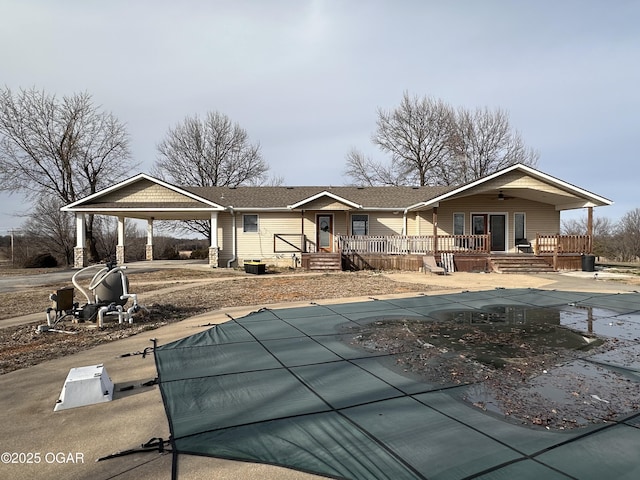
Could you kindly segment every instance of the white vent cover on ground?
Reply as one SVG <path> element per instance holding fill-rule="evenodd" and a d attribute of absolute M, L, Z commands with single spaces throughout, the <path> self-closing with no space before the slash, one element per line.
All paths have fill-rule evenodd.
<path fill-rule="evenodd" d="M 112 400 L 114 386 L 102 364 L 75 368 L 71 369 L 66 379 L 59 399 L 55 406 L 54 411 L 56 411 L 104 402 Z"/>

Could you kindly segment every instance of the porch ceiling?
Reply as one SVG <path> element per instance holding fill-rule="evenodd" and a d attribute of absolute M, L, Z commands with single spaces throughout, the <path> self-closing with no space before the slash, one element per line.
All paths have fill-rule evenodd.
<path fill-rule="evenodd" d="M 499 188 L 475 189 L 460 192 L 446 197 L 428 201 L 410 208 L 410 210 L 427 210 L 451 200 L 473 197 L 482 198 L 487 201 L 495 201 L 497 206 L 501 206 L 508 205 L 510 200 L 519 199 L 552 205 L 559 211 L 566 210 L 607 205 L 607 203 L 596 202 L 589 198 L 585 198 L 575 194 L 557 189 L 550 191 L 528 188 L 501 187 Z M 502 200 L 499 199 L 501 192 L 503 196 Z"/>
<path fill-rule="evenodd" d="M 558 210 L 565 210 L 597 206 L 602 205 L 569 192 L 559 190 L 551 191 L 539 190 L 537 189 L 504 187 L 483 191 L 482 194 L 496 201 L 496 203 L 508 202 L 513 199 L 520 199 L 552 205 Z M 462 194 L 450 197 L 451 198 L 460 198 L 478 195 L 478 192 L 466 192 Z M 499 201 L 499 195 L 502 193 L 504 199 Z"/>
<path fill-rule="evenodd" d="M 163 208 L 141 208 L 131 207 L 129 208 L 96 208 L 76 209 L 73 211 L 81 213 L 131 218 L 137 219 L 174 220 L 209 220 L 211 217 L 211 212 L 220 211 L 216 209 L 198 208 L 181 209 Z"/>

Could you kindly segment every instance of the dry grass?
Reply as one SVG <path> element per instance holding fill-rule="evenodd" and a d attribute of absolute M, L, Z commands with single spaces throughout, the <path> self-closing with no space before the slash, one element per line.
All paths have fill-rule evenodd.
<path fill-rule="evenodd" d="M 396 282 L 383 276 L 370 273 L 347 273 L 316 275 L 280 275 L 248 276 L 226 271 L 208 271 L 169 269 L 163 271 L 129 274 L 131 292 L 140 294 L 140 301 L 150 309 L 148 315 L 137 318 L 133 325 L 110 324 L 103 330 L 65 322 L 63 328 L 74 334 L 36 334 L 36 327 L 44 322 L 46 308 L 50 306 L 48 296 L 55 288 L 69 285 L 53 285 L 0 294 L 0 302 L 5 303 L 0 319 L 30 313 L 42 313 L 42 321 L 16 327 L 0 328 L 0 374 L 37 364 L 43 361 L 77 352 L 99 344 L 123 338 L 204 312 L 232 306 L 253 305 L 262 306 L 275 303 L 359 296 L 371 296 L 394 293 L 425 291 L 428 286 Z M 83 299 L 76 296 L 76 301 L 83 303 Z"/>

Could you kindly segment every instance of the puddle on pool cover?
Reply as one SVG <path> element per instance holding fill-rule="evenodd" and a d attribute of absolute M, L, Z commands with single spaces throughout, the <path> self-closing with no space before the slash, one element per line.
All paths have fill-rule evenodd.
<path fill-rule="evenodd" d="M 640 410 L 640 372 L 625 368 L 607 367 L 589 360 L 593 355 L 605 353 L 615 366 L 616 350 L 640 343 L 640 318 L 626 315 L 622 317 L 614 312 L 568 306 L 561 309 L 541 308 L 526 308 L 519 306 L 495 306 L 481 310 L 439 311 L 425 318 L 381 319 L 363 328 L 353 342 L 365 348 L 397 355 L 397 365 L 407 372 L 420 375 L 428 383 L 438 385 L 467 385 L 462 399 L 476 407 L 522 424 L 542 426 L 551 429 L 566 429 L 610 421 Z"/>

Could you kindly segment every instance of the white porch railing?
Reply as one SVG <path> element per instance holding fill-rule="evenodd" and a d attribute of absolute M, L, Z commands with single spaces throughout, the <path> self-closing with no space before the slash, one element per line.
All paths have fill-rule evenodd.
<path fill-rule="evenodd" d="M 409 236 L 397 235 L 383 236 L 361 235 L 338 235 L 336 239 L 338 248 L 345 254 L 385 254 L 390 255 L 413 254 L 420 255 L 442 253 L 469 254 L 484 253 L 489 254 L 491 250 L 490 235 L 441 235 Z M 592 253 L 592 238 L 588 235 L 537 235 L 533 245 L 535 255 L 548 254 L 570 254 L 576 255 Z"/>
<path fill-rule="evenodd" d="M 339 235 L 337 239 L 338 247 L 344 254 L 385 254 L 389 255 L 412 254 L 422 255 L 438 253 L 489 253 L 489 235 L 445 235 L 435 237 L 431 235 L 417 236 L 394 235 L 388 236 L 355 235 Z"/>

